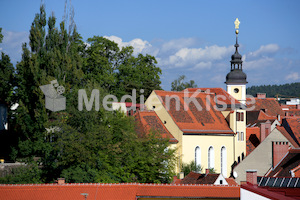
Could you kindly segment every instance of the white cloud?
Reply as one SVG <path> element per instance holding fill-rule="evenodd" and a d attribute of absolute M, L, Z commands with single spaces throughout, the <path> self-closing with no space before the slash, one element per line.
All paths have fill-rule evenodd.
<path fill-rule="evenodd" d="M 179 38 L 181 39 L 176 39 L 163 43 L 160 49 L 161 52 L 174 51 L 176 51 L 183 48 L 192 46 L 193 45 L 196 43 L 196 39 L 194 38 Z"/>
<path fill-rule="evenodd" d="M 1 48 L 1 50 L 10 56 L 12 62 L 15 63 L 21 60 L 22 48 L 22 44 L 29 41 L 29 37 L 28 39 L 29 33 L 27 32 L 18 32 L 8 31 L 4 29 L 2 29 L 4 38 L 3 39 L 2 44 L 0 44 Z"/>
<path fill-rule="evenodd" d="M 208 63 L 214 61 L 221 60 L 230 55 L 234 50 L 233 46 L 227 47 L 222 47 L 215 45 L 211 45 L 213 46 L 207 46 L 204 48 L 182 48 L 176 52 L 176 53 L 165 58 L 160 59 L 162 60 L 161 65 L 166 66 L 170 68 L 183 67 L 194 67 L 198 68 L 203 66 L 205 62 Z M 210 65 L 205 65 L 209 68 L 210 67 L 212 63 L 208 64 Z"/>
<path fill-rule="evenodd" d="M 247 70 L 250 69 L 265 68 L 273 65 L 274 63 L 274 59 L 272 58 L 266 57 L 260 58 L 255 60 L 247 61 L 246 56 L 244 56 L 245 58 L 243 65 L 243 67 L 247 69 Z"/>
<path fill-rule="evenodd" d="M 300 80 L 300 77 L 298 72 L 293 72 L 291 73 L 285 77 L 286 80 L 290 80 L 295 81 Z"/>
<path fill-rule="evenodd" d="M 123 42 L 123 41 L 120 37 L 114 36 L 104 36 L 104 38 L 106 38 L 112 41 L 113 41 L 118 44 L 121 48 L 123 47 L 130 46 L 134 47 L 134 54 L 136 55 L 140 53 L 149 53 L 149 48 L 150 50 L 152 46 L 148 41 L 138 38 L 134 39 L 128 42 Z"/>
<path fill-rule="evenodd" d="M 259 46 L 261 47 L 257 50 L 253 52 L 251 52 L 247 55 L 251 58 L 253 57 L 253 58 L 261 56 L 265 56 L 272 55 L 279 51 L 279 45 L 275 44 L 267 44 L 269 45 L 265 45 Z"/>
<path fill-rule="evenodd" d="M 207 69 L 211 68 L 212 64 L 212 62 L 208 61 L 210 62 L 200 62 L 197 64 L 192 68 L 189 70 L 203 69 Z"/>

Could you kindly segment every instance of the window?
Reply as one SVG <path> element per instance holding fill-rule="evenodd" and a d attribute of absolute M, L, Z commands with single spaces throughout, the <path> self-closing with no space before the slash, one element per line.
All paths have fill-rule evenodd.
<path fill-rule="evenodd" d="M 208 150 L 208 168 L 210 169 L 214 168 L 214 149 L 211 145 Z"/>
<path fill-rule="evenodd" d="M 240 141 L 244 141 L 244 132 L 240 132 Z"/>
<path fill-rule="evenodd" d="M 224 177 L 227 177 L 227 155 L 226 148 L 223 146 L 221 149 L 221 172 Z"/>
<path fill-rule="evenodd" d="M 220 184 L 222 185 L 223 184 L 223 180 L 220 180 Z"/>
<path fill-rule="evenodd" d="M 244 113 L 242 112 L 236 112 L 236 121 L 244 121 Z"/>
<path fill-rule="evenodd" d="M 240 140 L 240 132 L 237 132 L 237 138 L 239 142 Z"/>
<path fill-rule="evenodd" d="M 240 156 L 238 156 L 238 163 L 240 163 Z"/>
<path fill-rule="evenodd" d="M 234 90 L 234 93 L 238 93 L 239 91 L 238 87 L 237 89 L 236 87 Z"/>
<path fill-rule="evenodd" d="M 199 146 L 198 145 L 195 149 L 195 162 L 196 166 L 200 166 L 201 164 L 201 151 Z"/>

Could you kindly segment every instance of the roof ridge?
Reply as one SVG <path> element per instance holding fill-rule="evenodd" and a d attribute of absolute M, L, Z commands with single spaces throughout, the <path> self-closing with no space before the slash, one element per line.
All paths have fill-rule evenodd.
<path fill-rule="evenodd" d="M 47 187 L 54 186 L 71 186 L 88 185 L 93 186 L 91 185 L 114 186 L 127 185 L 146 186 L 168 186 L 166 187 L 173 186 L 185 186 L 183 187 L 190 186 L 197 186 L 201 187 L 205 186 L 222 187 L 237 187 L 237 185 L 223 185 L 205 184 L 173 184 L 155 183 L 67 183 L 63 184 L 51 183 L 44 183 L 42 184 L 0 184 L 0 188 L 2 186 L 10 187 L 9 186 L 15 187 L 20 186 L 24 187 L 29 186 L 49 186 Z"/>

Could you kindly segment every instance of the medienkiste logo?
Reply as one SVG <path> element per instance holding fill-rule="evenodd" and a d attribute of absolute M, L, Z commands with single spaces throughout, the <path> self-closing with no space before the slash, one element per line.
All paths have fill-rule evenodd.
<path fill-rule="evenodd" d="M 61 95 L 62 94 L 65 92 L 65 88 L 64 87 L 59 85 L 57 81 L 58 80 L 54 80 L 49 83 L 51 84 L 40 86 L 40 88 L 45 96 L 45 105 L 46 109 L 53 111 L 53 112 L 65 110 L 66 108 L 66 97 L 65 97 Z"/>

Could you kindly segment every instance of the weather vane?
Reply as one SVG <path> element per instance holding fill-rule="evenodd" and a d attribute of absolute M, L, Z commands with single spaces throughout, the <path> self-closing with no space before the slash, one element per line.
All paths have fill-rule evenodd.
<path fill-rule="evenodd" d="M 239 31 L 239 29 L 238 31 L 240 22 L 237 17 L 235 21 L 235 23 L 234 21 L 236 32 L 237 35 Z"/>

